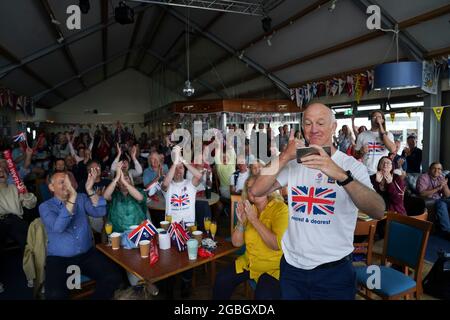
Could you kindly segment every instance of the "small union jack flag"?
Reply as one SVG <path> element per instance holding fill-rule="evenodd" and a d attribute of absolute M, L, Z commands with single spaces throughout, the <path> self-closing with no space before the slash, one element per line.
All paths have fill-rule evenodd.
<path fill-rule="evenodd" d="M 291 207 L 297 212 L 305 213 L 309 214 L 313 213 L 313 215 L 321 215 L 334 214 L 334 206 L 336 197 L 336 193 L 332 188 L 312 187 L 302 186 L 292 187 L 291 201 L 292 200 Z"/>
<path fill-rule="evenodd" d="M 175 207 L 182 207 L 190 204 L 190 200 L 187 194 L 185 193 L 180 196 L 176 194 L 171 195 L 170 204 Z"/>
<path fill-rule="evenodd" d="M 383 153 L 385 150 L 385 145 L 383 143 L 377 142 L 370 142 L 369 141 L 368 146 L 369 153 Z"/>
<path fill-rule="evenodd" d="M 129 233 L 128 238 L 137 246 L 141 240 L 151 240 L 156 233 L 157 235 L 157 229 L 148 219 L 143 222 L 135 229 L 133 231 Z"/>
<path fill-rule="evenodd" d="M 15 142 L 19 142 L 26 141 L 27 139 L 26 134 L 23 132 L 21 132 L 17 135 L 13 136 L 13 141 Z"/>

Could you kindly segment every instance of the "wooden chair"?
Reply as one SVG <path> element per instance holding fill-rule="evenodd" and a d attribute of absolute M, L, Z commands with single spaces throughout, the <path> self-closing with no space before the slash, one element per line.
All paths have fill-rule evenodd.
<path fill-rule="evenodd" d="M 361 254 L 365 255 L 365 260 L 367 265 L 372 265 L 372 252 L 375 234 L 376 232 L 377 220 L 373 220 L 367 221 L 357 220 L 354 235 L 356 237 L 367 237 L 367 240 L 362 242 L 354 242 L 354 248 L 353 254 Z"/>
<path fill-rule="evenodd" d="M 388 213 L 386 227 L 383 252 L 381 260 L 380 273 L 380 287 L 371 289 L 367 288 L 367 280 L 372 276 L 373 272 L 367 272 L 367 267 L 355 267 L 358 286 L 361 288 L 366 289 L 384 299 L 398 299 L 402 297 L 407 298 L 410 294 L 414 294 L 417 300 L 422 293 L 422 272 L 425 252 L 430 232 L 432 227 L 432 223 L 397 214 Z M 409 267 L 414 270 L 414 277 L 412 278 L 401 272 L 387 266 L 388 261 L 402 268 Z M 357 292 L 364 297 L 369 298 L 361 291 Z"/>

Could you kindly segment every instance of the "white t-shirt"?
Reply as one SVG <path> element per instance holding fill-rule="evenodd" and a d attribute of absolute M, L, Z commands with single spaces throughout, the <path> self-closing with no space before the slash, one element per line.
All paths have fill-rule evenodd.
<path fill-rule="evenodd" d="M 321 171 L 307 168 L 293 160 L 278 174 L 277 180 L 281 186 L 288 186 L 289 225 L 282 239 L 282 248 L 286 261 L 293 266 L 301 269 L 310 270 L 322 264 L 340 260 L 354 250 L 353 239 L 357 216 L 357 208 L 343 187 L 338 186 L 334 180 L 329 178 Z M 335 163 L 346 171 L 350 170 L 355 179 L 372 189 L 372 185 L 365 166 L 352 157 L 348 156 L 340 151 L 336 151 L 332 158 Z"/>
<path fill-rule="evenodd" d="M 207 172 L 205 170 L 202 175 L 202 180 L 201 178 L 200 182 L 196 188 L 197 191 L 205 191 L 206 187 L 206 176 Z M 186 179 L 192 181 L 193 177 L 194 177 L 192 173 L 189 171 L 187 171 L 186 175 Z"/>
<path fill-rule="evenodd" d="M 235 188 L 235 192 L 239 192 L 243 190 L 245 182 L 249 176 L 249 170 L 247 170 L 247 171 L 243 173 L 239 172 L 236 182 L 235 184 L 235 174 L 233 174 L 230 178 L 230 186 L 234 186 Z"/>
<path fill-rule="evenodd" d="M 166 214 L 172 216 L 172 222 L 179 222 L 183 221 L 186 223 L 191 222 L 195 222 L 195 207 L 196 195 L 197 191 L 195 186 L 192 184 L 191 180 L 184 179 L 182 182 L 176 182 L 172 181 L 169 186 L 167 192 L 163 192 L 165 198 L 166 204 Z"/>
<path fill-rule="evenodd" d="M 377 170 L 378 163 L 381 157 L 386 156 L 390 153 L 389 152 L 380 136 L 379 132 L 375 132 L 368 130 L 359 134 L 357 140 L 355 150 L 358 151 L 365 145 L 368 145 L 369 151 L 365 154 L 363 158 L 363 162 L 367 168 L 370 175 L 375 174 Z M 393 135 L 391 132 L 386 132 L 388 133 L 388 137 L 393 143 L 394 139 Z"/>

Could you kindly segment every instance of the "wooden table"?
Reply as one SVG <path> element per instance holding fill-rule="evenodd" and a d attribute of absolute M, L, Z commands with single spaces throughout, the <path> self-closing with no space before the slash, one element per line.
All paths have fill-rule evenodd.
<path fill-rule="evenodd" d="M 207 263 L 211 262 L 211 275 L 213 284 L 215 273 L 215 260 L 239 250 L 239 248 L 234 247 L 231 242 L 226 241 L 220 237 L 216 237 L 218 244 L 214 257 L 204 258 L 198 257 L 197 260 L 189 260 L 187 251 L 180 252 L 173 246 L 167 250 L 159 250 L 159 261 L 155 264 L 150 266 L 148 258 L 141 258 L 139 249 L 125 249 L 121 248 L 117 250 L 112 250 L 112 247 L 102 244 L 98 244 L 96 248 L 122 267 L 140 279 L 153 283 Z"/>
<path fill-rule="evenodd" d="M 152 200 L 147 202 L 147 207 L 152 210 L 165 211 L 165 199 L 161 192 L 156 193 L 156 194 L 158 198 L 158 201 Z M 220 197 L 217 193 L 213 192 L 211 192 L 211 197 L 210 199 L 206 199 L 204 195 L 196 197 L 196 201 L 208 201 L 209 206 L 213 205 L 219 201 Z"/>

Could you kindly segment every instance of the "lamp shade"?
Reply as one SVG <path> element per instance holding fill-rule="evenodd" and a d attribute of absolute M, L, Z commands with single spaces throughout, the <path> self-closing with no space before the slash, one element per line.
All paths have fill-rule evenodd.
<path fill-rule="evenodd" d="M 405 89 L 412 88 L 421 87 L 422 83 L 422 62 L 417 62 L 405 61 L 403 62 L 399 62 L 383 64 L 376 66 L 374 72 L 374 89 Z"/>

